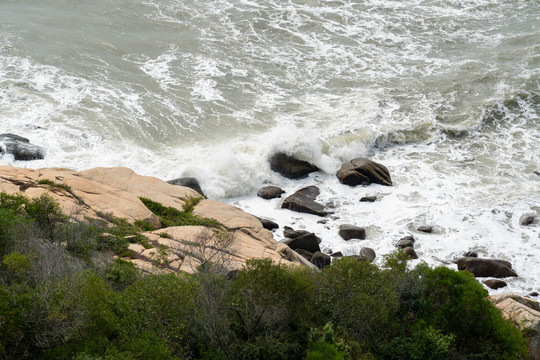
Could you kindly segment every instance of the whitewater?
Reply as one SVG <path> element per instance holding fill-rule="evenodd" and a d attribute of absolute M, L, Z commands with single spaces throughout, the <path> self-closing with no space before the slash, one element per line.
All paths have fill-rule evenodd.
<path fill-rule="evenodd" d="M 18 134 L 48 150 L 44 160 L 16 161 L 9 154 L 0 157 L 0 164 L 32 168 L 63 167 L 81 170 L 99 166 L 122 166 L 166 180 L 189 176 L 198 177 L 205 194 L 281 224 L 274 237 L 281 240 L 283 226 L 310 230 L 322 238 L 322 251 L 355 254 L 363 247 L 374 248 L 379 263 L 401 237 L 413 234 L 419 261 L 456 268 L 452 261 L 467 251 L 475 251 L 482 257 L 509 260 L 520 277 L 506 280 L 509 286 L 489 293 L 512 291 L 524 294 L 540 290 L 540 2 L 533 0 L 332 0 L 183 0 L 101 0 L 68 2 L 57 0 L 0 0 L 0 131 Z M 289 194 L 307 185 L 317 185 L 322 192 L 317 200 L 333 212 L 323 224 L 317 216 L 280 209 L 282 199 L 266 200 L 256 197 L 257 189 L 269 184 L 280 186 Z M 395 186 L 347 187 L 334 176 L 341 163 L 363 156 L 386 165 Z M 323 169 L 302 180 L 288 180 L 270 170 L 267 158 L 279 150 Z M 343 241 L 337 233 L 340 224 L 351 224 L 367 227 L 367 240 Z M 435 228 L 429 235 L 415 230 L 424 224 Z M 360 203 L 362 196 L 378 196 L 375 203 Z M 525 227 L 520 221 L 533 214 L 537 220 Z"/>

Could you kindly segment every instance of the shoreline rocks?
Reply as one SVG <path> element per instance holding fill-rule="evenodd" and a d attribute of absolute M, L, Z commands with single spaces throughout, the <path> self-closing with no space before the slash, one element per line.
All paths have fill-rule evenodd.
<path fill-rule="evenodd" d="M 15 134 L 8 133 L 0 134 L 0 154 L 10 154 L 14 156 L 15 160 L 20 160 L 24 161 L 44 159 L 46 152 L 45 148 L 30 143 L 29 139 L 23 137 Z"/>
<path fill-rule="evenodd" d="M 325 206 L 315 201 L 315 200 L 320 193 L 320 190 L 315 186 L 309 186 L 299 190 L 285 199 L 283 202 L 281 207 L 287 209 L 298 212 L 314 214 L 320 216 L 325 216 L 329 213 L 324 210 Z"/>
<path fill-rule="evenodd" d="M 339 232 L 340 237 L 345 240 L 356 239 L 364 240 L 366 237 L 366 233 L 365 228 L 356 226 L 354 225 L 346 224 L 342 224 L 344 225 L 340 225 Z"/>
<path fill-rule="evenodd" d="M 392 181 L 388 169 L 383 165 L 365 158 L 357 158 L 343 164 L 336 174 L 340 182 L 343 184 L 351 186 L 364 185 L 368 185 L 374 183 L 388 186 L 392 186 Z"/>
<path fill-rule="evenodd" d="M 476 277 L 492 277 L 496 278 L 513 277 L 518 277 L 517 273 L 513 270 L 511 265 L 508 261 L 502 260 L 471 257 L 464 257 L 457 260 L 457 264 L 458 270 L 463 270 L 471 272 Z"/>
<path fill-rule="evenodd" d="M 267 186 L 262 188 L 257 192 L 257 196 L 267 200 L 275 198 L 280 198 L 285 192 L 284 190 L 276 186 Z"/>
<path fill-rule="evenodd" d="M 278 173 L 283 176 L 290 179 L 301 179 L 307 177 L 310 173 L 315 172 L 320 170 L 318 167 L 306 161 L 300 160 L 297 159 L 284 153 L 279 152 L 279 153 L 274 154 L 269 158 L 269 162 L 271 170 Z"/>

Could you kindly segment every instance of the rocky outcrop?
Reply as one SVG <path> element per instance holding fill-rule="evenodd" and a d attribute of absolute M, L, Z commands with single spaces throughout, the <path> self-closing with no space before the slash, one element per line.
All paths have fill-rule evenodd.
<path fill-rule="evenodd" d="M 201 196 L 205 196 L 200 186 L 199 182 L 196 178 L 190 177 L 182 177 L 184 178 L 179 178 L 167 181 L 167 183 L 171 184 L 172 185 L 182 186 L 190 188 L 198 192 Z"/>
<path fill-rule="evenodd" d="M 14 134 L 4 133 L 0 135 L 0 154 L 10 154 L 14 156 L 15 160 L 31 160 L 42 159 L 45 157 L 46 151 L 43 147 L 36 145 L 30 143 L 28 139 Z"/>
<path fill-rule="evenodd" d="M 267 200 L 270 199 L 276 198 L 280 198 L 283 193 L 285 193 L 286 192 L 282 189 L 276 186 L 267 186 L 260 189 L 257 194 L 260 197 Z"/>
<path fill-rule="evenodd" d="M 344 239 L 345 240 L 356 239 L 360 239 L 362 240 L 366 238 L 366 233 L 365 228 L 359 227 L 354 225 L 346 224 L 342 224 L 344 225 L 340 225 L 339 232 L 340 237 Z"/>
<path fill-rule="evenodd" d="M 517 295 L 517 294 L 506 293 L 490 296 L 490 299 L 498 309 L 500 309 L 505 318 L 513 322 L 515 326 L 519 328 L 529 339 L 529 359 L 534 360 L 540 360 L 540 308 L 539 303 L 529 298 Z"/>
<path fill-rule="evenodd" d="M 315 201 L 316 198 L 320 193 L 319 189 L 315 186 L 309 186 L 299 190 L 285 199 L 282 204 L 282 208 L 285 208 L 293 211 L 314 214 L 320 216 L 324 216 L 328 214 L 324 209 L 324 205 L 320 204 Z"/>
<path fill-rule="evenodd" d="M 496 278 L 513 277 L 519 276 L 512 268 L 511 264 L 507 261 L 503 260 L 490 259 L 470 257 L 464 257 L 457 260 L 458 270 L 463 270 L 471 272 L 477 277 L 494 277 Z"/>
<path fill-rule="evenodd" d="M 366 185 L 374 183 L 383 185 L 392 186 L 392 181 L 388 169 L 383 165 L 364 158 L 357 158 L 343 164 L 336 174 L 341 183 L 349 186 Z"/>
<path fill-rule="evenodd" d="M 130 223 L 139 220 L 147 221 L 157 228 L 161 226 L 158 217 L 148 210 L 138 197 L 145 197 L 168 206 L 182 210 L 185 200 L 200 195 L 194 190 L 186 187 L 172 185 L 157 178 L 139 175 L 126 168 L 98 168 L 77 172 L 67 169 L 52 168 L 35 170 L 4 166 L 0 166 L 0 192 L 21 193 L 31 198 L 47 194 L 57 200 L 63 212 L 75 219 L 96 218 L 107 219 L 111 216 L 127 219 Z M 286 245 L 276 241 L 269 230 L 265 229 L 257 218 L 233 206 L 213 200 L 203 199 L 193 208 L 193 213 L 204 218 L 214 218 L 222 224 L 231 238 L 227 249 L 221 249 L 215 257 L 230 256 L 227 269 L 232 270 L 240 268 L 247 259 L 264 257 L 272 259 L 276 263 L 312 265 Z M 223 234 L 207 228 L 190 226 L 161 229 L 143 234 L 153 246 L 147 250 L 139 244 L 131 244 L 130 249 L 136 257 L 133 261 L 137 266 L 146 271 L 163 270 L 173 271 L 178 270 L 192 271 L 204 260 L 190 259 L 195 251 L 188 246 L 198 239 L 210 244 Z M 209 249 L 218 247 L 214 245 L 208 246 L 203 244 L 202 248 Z M 203 259 L 209 255 L 204 252 L 198 257 Z M 163 244 L 170 245 L 167 251 L 163 250 Z"/>
<path fill-rule="evenodd" d="M 306 161 L 296 159 L 290 156 L 283 153 L 276 153 L 271 156 L 269 160 L 271 170 L 278 173 L 287 178 L 292 179 L 299 179 L 307 177 L 310 173 L 321 170 L 319 168 L 312 164 Z"/>

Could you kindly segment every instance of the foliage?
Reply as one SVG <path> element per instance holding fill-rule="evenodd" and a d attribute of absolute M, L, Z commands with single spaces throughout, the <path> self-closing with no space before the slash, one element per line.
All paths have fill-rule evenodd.
<path fill-rule="evenodd" d="M 215 228 L 220 228 L 221 224 L 217 220 L 209 218 L 202 218 L 192 213 L 194 206 L 203 198 L 190 198 L 186 200 L 183 207 L 184 212 L 172 207 L 166 207 L 159 203 L 144 197 L 140 197 L 140 199 L 150 211 L 159 217 L 163 227 L 180 226 L 186 226 L 190 225 L 195 226 L 203 226 Z"/>

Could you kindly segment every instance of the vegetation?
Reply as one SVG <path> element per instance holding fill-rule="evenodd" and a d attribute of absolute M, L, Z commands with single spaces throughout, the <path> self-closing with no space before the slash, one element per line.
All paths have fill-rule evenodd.
<path fill-rule="evenodd" d="M 190 225 L 195 226 L 203 226 L 215 228 L 221 228 L 222 226 L 217 220 L 208 218 L 203 218 L 193 214 L 193 210 L 196 204 L 204 198 L 200 197 L 191 197 L 186 200 L 183 206 L 183 212 L 173 207 L 166 207 L 161 204 L 144 197 L 140 197 L 140 200 L 144 203 L 147 208 L 160 218 L 160 220 L 164 227 L 179 226 L 186 226 Z"/>
<path fill-rule="evenodd" d="M 388 256 L 386 266 L 380 268 L 368 262 L 345 258 L 319 272 L 305 268 L 271 264 L 270 260 L 252 260 L 234 277 L 226 277 L 212 271 L 202 271 L 192 274 L 143 275 L 128 261 L 113 259 L 111 255 L 123 246 L 119 239 L 131 234 L 131 241 L 140 241 L 135 234 L 145 228 L 145 224 L 131 225 L 122 220 L 73 222 L 60 213 L 58 205 L 48 196 L 30 200 L 18 195 L 0 194 L 0 359 L 76 359 L 80 360 L 147 359 L 360 359 L 365 360 L 526 359 L 526 344 L 520 332 L 502 317 L 499 311 L 488 301 L 481 285 L 468 273 L 421 265 L 409 271 L 399 252 Z M 147 202 L 160 217 L 175 223 L 188 219 L 198 221 L 190 211 L 173 211 L 156 203 Z M 104 230 L 112 236 L 102 237 Z"/>

